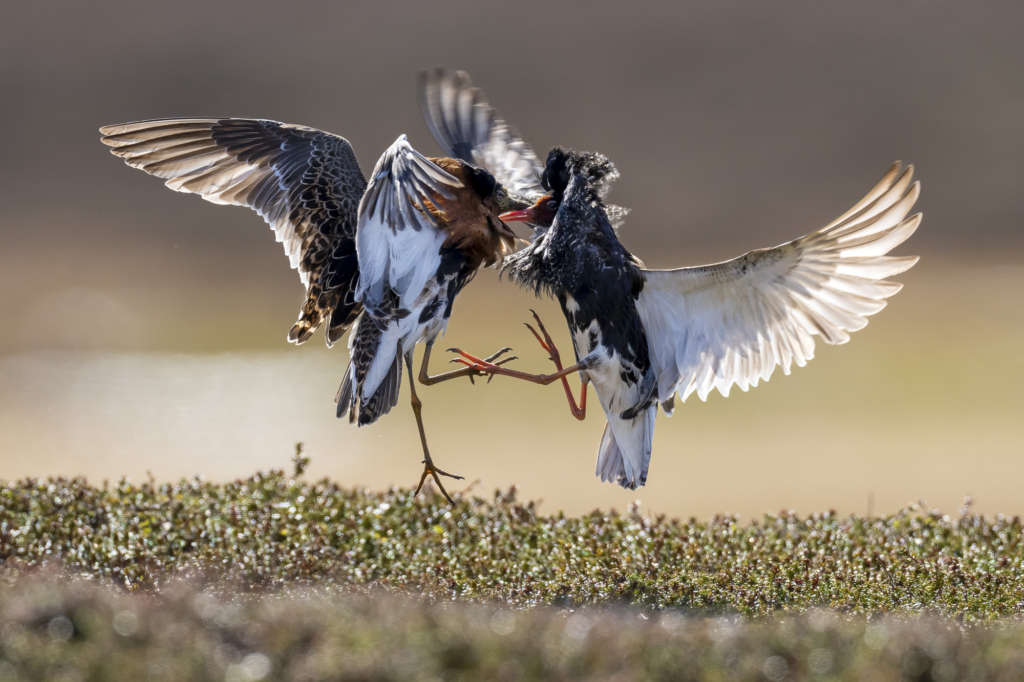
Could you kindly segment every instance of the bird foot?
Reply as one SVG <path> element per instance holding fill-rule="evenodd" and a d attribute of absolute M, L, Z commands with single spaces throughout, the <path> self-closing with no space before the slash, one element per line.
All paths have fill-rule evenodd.
<path fill-rule="evenodd" d="M 450 352 L 454 352 L 464 357 L 452 359 L 450 363 L 462 364 L 475 371 L 468 376 L 473 383 L 474 376 L 481 376 L 488 375 L 488 384 L 493 379 L 494 373 L 489 370 L 499 367 L 507 363 L 518 359 L 515 355 L 496 361 L 495 360 L 512 349 L 508 347 L 504 347 L 495 353 L 483 359 L 478 358 L 456 348 L 447 349 Z"/>
<path fill-rule="evenodd" d="M 436 467 L 428 455 L 423 461 L 424 465 L 424 469 L 419 483 L 414 493 L 414 496 L 418 495 L 423 487 L 428 475 L 431 476 L 435 484 L 449 503 L 454 506 L 455 502 L 445 489 L 438 476 L 444 476 L 459 480 L 464 480 L 464 477 L 448 473 Z"/>
<path fill-rule="evenodd" d="M 540 333 L 529 323 L 524 323 L 534 336 L 545 351 L 549 352 L 549 358 L 555 365 L 558 370 L 562 370 L 559 352 L 537 313 L 532 309 L 530 310 L 539 329 Z"/>
<path fill-rule="evenodd" d="M 491 363 L 491 358 L 481 359 L 457 348 L 451 348 L 447 350 L 460 356 L 450 362 L 464 364 L 471 372 L 494 375 L 498 374 L 532 382 L 542 385 L 547 385 L 557 380 L 561 380 L 568 394 L 570 390 L 564 376 L 569 372 L 585 368 L 574 365 L 567 369 L 563 369 L 558 351 L 554 343 L 536 312 L 532 311 L 539 332 L 531 324 L 526 324 L 540 344 L 549 354 L 549 358 L 555 365 L 557 372 L 550 374 L 530 374 L 510 369 L 504 369 L 499 366 L 506 361 Z"/>

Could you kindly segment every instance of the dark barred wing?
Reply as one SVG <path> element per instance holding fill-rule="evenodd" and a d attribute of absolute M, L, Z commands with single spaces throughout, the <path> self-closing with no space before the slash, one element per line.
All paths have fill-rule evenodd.
<path fill-rule="evenodd" d="M 176 191 L 198 194 L 213 203 L 251 207 L 271 226 L 308 292 L 298 320 L 287 335 L 290 342 L 303 343 L 326 320 L 328 346 L 338 340 L 363 309 L 354 296 L 359 273 L 355 244 L 358 204 L 367 185 L 350 144 L 343 138 L 311 128 L 264 120 L 224 118 L 155 119 L 101 128 L 102 141 L 131 166 L 165 179 L 167 186 Z"/>
<path fill-rule="evenodd" d="M 418 95 L 424 119 L 435 139 L 446 155 L 486 169 L 507 189 L 534 201 L 545 194 L 540 181 L 543 169 L 534 152 L 489 104 L 481 90 L 474 87 L 466 72 L 450 72 L 440 67 L 433 70 L 420 72 Z"/>

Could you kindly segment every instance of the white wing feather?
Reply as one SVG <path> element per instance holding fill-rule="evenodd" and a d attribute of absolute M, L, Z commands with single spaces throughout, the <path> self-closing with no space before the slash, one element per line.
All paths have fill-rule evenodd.
<path fill-rule="evenodd" d="M 802 366 L 813 357 L 815 335 L 820 335 L 827 344 L 841 344 L 849 340 L 849 332 L 864 328 L 868 316 L 881 310 L 902 285 L 884 279 L 903 272 L 918 262 L 918 257 L 891 257 L 884 255 L 910 237 L 921 222 L 921 214 L 905 218 L 919 196 L 919 183 L 911 183 L 913 167 L 909 166 L 901 173 L 898 161 L 871 192 L 833 223 L 806 236 L 771 249 L 753 251 L 735 259 L 708 266 L 667 270 L 644 270 L 646 283 L 637 304 L 648 336 L 652 362 L 658 374 L 659 399 L 665 401 L 678 391 L 684 401 L 694 390 L 703 401 L 714 387 L 727 397 L 733 383 L 745 391 L 760 380 L 768 380 L 777 364 L 789 375 L 792 363 Z"/>
<path fill-rule="evenodd" d="M 398 298 L 397 304 L 408 311 L 421 294 L 428 280 L 435 275 L 440 261 L 440 248 L 446 236 L 434 223 L 433 217 L 424 206 L 432 193 L 451 198 L 448 188 L 463 187 L 460 181 L 431 162 L 408 144 L 403 134 L 379 159 L 360 205 L 356 241 L 360 270 L 360 280 L 355 297 L 374 315 L 388 315 L 393 304 L 388 298 L 393 291 Z"/>
<path fill-rule="evenodd" d="M 379 159 L 359 207 L 356 244 L 361 273 L 356 296 L 383 331 L 379 344 L 361 387 L 362 398 L 372 396 L 388 373 L 400 347 L 409 351 L 417 341 L 418 317 L 427 300 L 436 294 L 436 275 L 441 260 L 440 249 L 448 236 L 436 226 L 425 204 L 435 195 L 451 198 L 449 189 L 462 187 L 462 182 L 440 168 L 409 145 L 403 134 Z"/>

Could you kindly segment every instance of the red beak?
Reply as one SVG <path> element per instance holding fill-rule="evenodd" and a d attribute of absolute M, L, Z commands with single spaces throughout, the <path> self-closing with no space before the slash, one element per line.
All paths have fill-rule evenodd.
<path fill-rule="evenodd" d="M 500 215 L 499 219 L 504 222 L 514 222 L 518 221 L 527 222 L 534 222 L 534 212 L 533 207 L 516 211 L 511 211 Z"/>

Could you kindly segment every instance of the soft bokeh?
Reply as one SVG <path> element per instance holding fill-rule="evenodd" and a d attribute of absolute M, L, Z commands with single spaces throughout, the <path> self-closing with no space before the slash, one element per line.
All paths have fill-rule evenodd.
<path fill-rule="evenodd" d="M 577 512 L 641 500 L 643 509 L 683 516 L 788 509 L 886 512 L 918 499 L 952 512 L 971 493 L 982 511 L 1024 512 L 1016 484 L 1024 473 L 1024 356 L 1024 236 L 1020 178 L 1024 176 L 1024 43 L 1016 36 L 1024 16 L 1021 3 L 898 2 L 815 5 L 787 1 L 680 4 L 520 3 L 503 7 L 476 3 L 24 3 L 6 9 L 0 35 L 0 354 L 0 478 L 81 473 L 98 478 L 239 477 L 261 467 L 286 466 L 295 442 L 303 441 L 314 462 L 309 473 L 374 487 L 415 484 L 421 465 L 415 426 L 405 395 L 395 412 L 372 427 L 357 429 L 335 420 L 332 400 L 348 355 L 342 346 L 326 352 L 320 335 L 298 349 L 283 340 L 301 305 L 301 285 L 257 215 L 174 193 L 110 156 L 98 140 L 99 125 L 163 116 L 208 115 L 264 117 L 323 128 L 350 138 L 366 171 L 401 132 L 427 154 L 437 152 L 415 105 L 414 72 L 438 64 L 465 69 L 541 155 L 553 144 L 604 151 L 623 171 L 611 199 L 634 210 L 620 236 L 649 266 L 666 267 L 719 260 L 796 237 L 830 221 L 863 195 L 896 157 L 915 164 L 923 185 L 924 226 L 898 253 L 923 255 L 920 265 L 898 278 L 907 287 L 845 347 L 820 347 L 811 365 L 746 393 L 687 402 L 670 420 L 659 415 L 649 485 L 635 493 L 598 482 L 591 474 L 603 420 L 596 408 L 584 424 L 571 419 L 560 390 L 495 379 L 490 385 L 453 382 L 420 391 L 437 464 L 488 489 L 519 484 L 524 497 L 545 499 L 541 510 Z M 488 270 L 462 294 L 444 345 L 484 353 L 511 344 L 523 370 L 546 371 L 548 361 L 522 324 L 535 306 L 568 356 L 570 344 L 557 307 L 506 284 Z"/>

